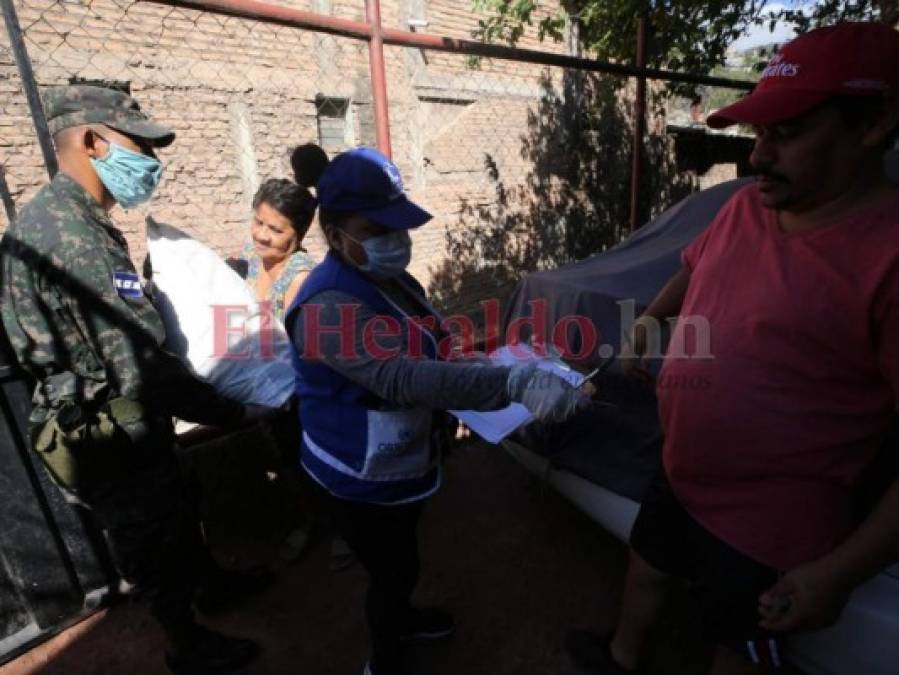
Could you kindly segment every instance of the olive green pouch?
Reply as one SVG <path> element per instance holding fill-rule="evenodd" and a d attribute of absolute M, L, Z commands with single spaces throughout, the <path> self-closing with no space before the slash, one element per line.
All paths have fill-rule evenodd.
<path fill-rule="evenodd" d="M 56 482 L 76 494 L 82 493 L 96 483 L 110 477 L 129 460 L 129 455 L 134 445 L 144 438 L 148 431 L 143 407 L 139 403 L 118 397 L 105 404 L 94 412 L 84 413 L 77 405 L 67 404 L 52 414 L 43 423 L 32 427 L 32 444 Z"/>

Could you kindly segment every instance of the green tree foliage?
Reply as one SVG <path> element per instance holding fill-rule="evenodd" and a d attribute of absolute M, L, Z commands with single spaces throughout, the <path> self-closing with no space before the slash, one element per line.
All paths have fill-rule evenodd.
<path fill-rule="evenodd" d="M 582 259 L 612 246 L 629 232 L 633 107 L 625 78 L 567 69 L 543 74 L 540 93 L 529 110 L 527 127 L 518 139 L 521 157 L 529 167 L 525 176 L 505 170 L 502 157 L 483 153 L 483 174 L 495 192 L 492 199 L 459 200 L 458 222 L 445 231 L 449 260 L 433 270 L 429 295 L 448 312 L 472 312 L 475 318 L 484 317 L 476 305 L 460 305 L 460 298 L 506 298 L 524 273 L 548 269 Z M 564 40 L 569 22 L 576 19 L 582 48 L 591 56 L 603 60 L 633 63 L 637 18 L 642 14 L 649 18 L 648 66 L 741 79 L 753 79 L 752 65 L 766 59 L 766 52 L 760 48 L 744 55 L 742 62 L 725 68 L 726 49 L 754 25 L 773 20 L 792 20 L 801 31 L 842 19 L 870 19 L 890 16 L 885 2 L 795 2 L 774 17 L 763 0 L 700 2 L 681 0 L 654 2 L 631 0 L 563 0 L 562 12 L 547 12 L 548 0 L 472 0 L 483 16 L 475 36 L 486 41 L 516 44 L 532 28 L 541 39 Z M 697 187 L 694 169 L 680 167 L 670 136 L 651 125 L 643 143 L 644 173 L 638 196 L 638 222 L 644 223 Z M 692 92 L 688 86 L 672 89 L 685 94 L 704 93 L 715 107 L 731 102 L 741 91 L 719 88 Z M 796 14 L 806 4 L 806 13 Z"/>
<path fill-rule="evenodd" d="M 562 40 L 569 21 L 577 21 L 581 45 L 595 58 L 620 62 L 633 62 L 635 55 L 635 37 L 638 18 L 643 15 L 649 20 L 650 32 L 647 47 L 648 66 L 705 75 L 724 63 L 727 48 L 754 25 L 787 21 L 796 24 L 798 32 L 844 20 L 882 20 L 893 26 L 899 19 L 896 0 L 820 0 L 817 4 L 809 0 L 794 2 L 791 7 L 777 11 L 767 9 L 765 0 L 695 2 L 690 0 L 563 0 L 561 11 L 545 12 L 548 3 L 537 0 L 473 0 L 475 9 L 485 14 L 473 35 L 483 41 L 517 43 L 527 28 L 535 25 L 540 39 Z"/>
<path fill-rule="evenodd" d="M 797 7 L 789 8 L 770 14 L 766 20 L 770 22 L 786 21 L 796 24 L 798 33 L 820 26 L 843 21 L 856 21 L 869 20 L 880 21 L 892 26 L 899 24 L 899 2 L 895 0 L 858 0 L 849 2 L 837 0 L 819 0 L 818 5 L 807 2 L 798 3 Z"/>

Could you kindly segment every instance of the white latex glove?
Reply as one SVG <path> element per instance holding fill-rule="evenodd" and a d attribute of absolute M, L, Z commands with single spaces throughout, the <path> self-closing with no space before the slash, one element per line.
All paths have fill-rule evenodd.
<path fill-rule="evenodd" d="M 507 381 L 507 391 L 511 399 L 522 404 L 540 421 L 561 422 L 589 404 L 591 400 L 578 389 L 554 373 L 538 368 L 535 361 L 512 366 Z"/>

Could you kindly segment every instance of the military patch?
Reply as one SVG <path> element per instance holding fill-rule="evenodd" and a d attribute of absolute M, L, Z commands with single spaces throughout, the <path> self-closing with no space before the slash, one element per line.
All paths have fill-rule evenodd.
<path fill-rule="evenodd" d="M 143 297 L 143 293 L 139 277 L 136 273 L 128 272 L 113 272 L 113 283 L 120 297 L 127 299 L 138 299 Z"/>

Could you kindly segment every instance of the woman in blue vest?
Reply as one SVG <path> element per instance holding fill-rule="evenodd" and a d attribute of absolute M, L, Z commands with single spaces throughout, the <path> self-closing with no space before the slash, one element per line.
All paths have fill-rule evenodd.
<path fill-rule="evenodd" d="M 407 199 L 398 168 L 377 150 L 362 147 L 339 155 L 326 167 L 318 182 L 319 218 L 330 249 L 324 261 L 311 272 L 285 318 L 296 350 L 302 438 L 301 465 L 315 482 L 335 524 L 371 577 L 365 609 L 373 651 L 365 675 L 403 675 L 403 644 L 409 640 L 439 638 L 453 632 L 453 617 L 438 609 L 414 609 L 409 602 L 419 576 L 417 525 L 424 501 L 436 491 L 441 483 L 440 436 L 446 431 L 445 409 L 492 410 L 520 401 L 539 419 L 559 421 L 571 415 L 589 401 L 577 388 L 529 363 L 508 368 L 461 361 L 439 361 L 439 322 L 420 285 L 405 270 L 412 254 L 409 231 L 431 220 L 431 215 Z"/>

